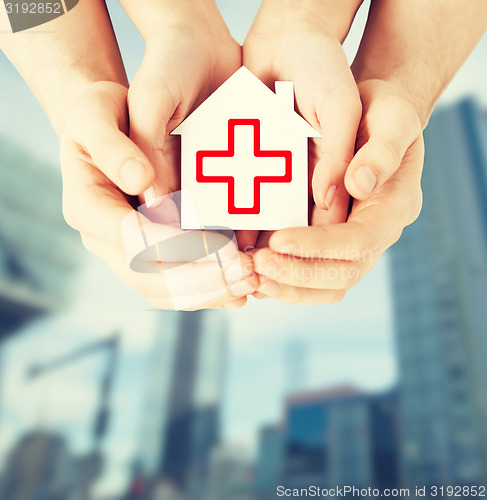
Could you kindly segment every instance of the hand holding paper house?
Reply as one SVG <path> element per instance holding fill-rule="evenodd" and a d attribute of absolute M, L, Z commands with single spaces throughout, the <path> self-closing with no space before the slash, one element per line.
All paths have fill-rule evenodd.
<path fill-rule="evenodd" d="M 273 230 L 295 226 L 304 226 L 308 224 L 308 138 L 321 135 L 294 111 L 293 82 L 276 82 L 274 93 L 246 68 L 242 67 L 233 75 L 171 133 L 182 136 L 181 162 L 182 218 L 181 225 L 183 229 L 218 228 Z M 185 210 L 185 197 L 190 197 L 195 210 Z"/>

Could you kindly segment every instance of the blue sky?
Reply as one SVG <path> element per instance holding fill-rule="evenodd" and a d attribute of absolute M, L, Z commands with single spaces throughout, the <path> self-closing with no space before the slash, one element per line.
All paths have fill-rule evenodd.
<path fill-rule="evenodd" d="M 251 453 L 255 445 L 255 433 L 260 425 L 280 419 L 285 388 L 284 351 L 288 342 L 300 337 L 309 347 L 309 374 L 306 387 L 317 388 L 348 382 L 366 390 L 380 390 L 393 384 L 396 376 L 387 255 L 362 282 L 351 291 L 342 303 L 331 306 L 308 308 L 252 300 L 246 308 L 230 313 L 230 345 L 224 414 L 224 433 L 227 441 L 244 445 Z M 92 338 L 108 335 L 115 329 L 123 330 L 125 366 L 119 380 L 116 404 L 120 410 L 110 442 L 121 467 L 113 465 L 103 487 L 108 491 L 119 486 L 123 479 L 121 474 L 135 445 L 139 408 L 133 396 L 137 383 L 143 384 L 144 360 L 154 338 L 154 315 L 140 298 L 96 259 L 87 255 L 76 286 L 75 303 L 59 317 L 30 327 L 30 334 L 11 346 L 8 357 L 18 370 L 9 371 L 5 386 L 12 408 L 8 422 L 11 440 L 22 426 L 45 420 L 52 423 L 70 422 L 70 434 L 80 448 L 86 445 L 87 429 L 73 418 L 73 412 L 57 410 L 51 416 L 48 409 L 39 409 L 33 388 L 28 388 L 32 397 L 24 396 L 21 367 L 32 361 L 32 354 L 52 356 Z M 46 118 L 27 87 L 5 59 L 0 54 L 0 134 L 30 149 L 41 158 L 58 168 L 58 147 L 57 140 Z M 485 38 L 454 80 L 442 99 L 444 104 L 467 94 L 473 94 L 487 106 L 487 39 Z M 109 4 L 129 77 L 133 77 L 143 57 L 144 44 L 116 1 L 110 0 Z M 232 32 L 238 41 L 242 42 L 260 2 L 256 0 L 219 0 L 219 4 Z M 70 388 L 86 406 L 93 404 L 92 379 L 85 374 L 97 369 L 81 366 L 65 377 L 70 381 Z M 366 4 L 359 14 L 345 47 L 350 60 L 358 44 L 366 15 Z M 84 429 L 85 433 L 74 431 L 75 427 Z"/>

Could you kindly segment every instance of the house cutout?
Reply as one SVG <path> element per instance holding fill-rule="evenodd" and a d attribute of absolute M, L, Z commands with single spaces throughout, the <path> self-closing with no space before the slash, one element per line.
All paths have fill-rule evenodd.
<path fill-rule="evenodd" d="M 182 229 L 220 228 L 269 230 L 308 225 L 308 138 L 321 136 L 318 132 L 294 110 L 294 91 L 292 82 L 275 82 L 275 94 L 245 67 L 241 67 L 170 134 L 181 135 L 181 186 L 182 190 L 181 225 Z M 192 203 L 192 208 L 184 209 Z"/>

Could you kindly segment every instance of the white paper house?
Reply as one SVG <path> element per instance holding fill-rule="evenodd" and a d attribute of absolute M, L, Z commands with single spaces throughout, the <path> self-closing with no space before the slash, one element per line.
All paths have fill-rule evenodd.
<path fill-rule="evenodd" d="M 319 133 L 294 110 L 293 82 L 275 82 L 275 93 L 243 66 L 234 74 L 173 131 L 173 135 L 181 135 L 181 183 L 182 191 L 181 224 L 183 229 L 218 228 L 272 230 L 295 226 L 306 226 L 308 222 L 308 137 L 319 137 Z"/>

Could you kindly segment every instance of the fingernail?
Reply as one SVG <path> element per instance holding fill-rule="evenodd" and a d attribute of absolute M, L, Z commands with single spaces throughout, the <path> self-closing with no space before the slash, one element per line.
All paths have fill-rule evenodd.
<path fill-rule="evenodd" d="M 230 292 L 233 296 L 238 297 L 240 297 L 245 296 L 251 293 L 256 289 L 247 282 L 246 281 L 242 281 L 230 288 Z"/>
<path fill-rule="evenodd" d="M 366 193 L 371 193 L 374 189 L 377 183 L 377 177 L 375 171 L 369 166 L 361 166 L 356 170 L 354 177 L 356 182 L 362 191 Z"/>
<path fill-rule="evenodd" d="M 230 287 L 231 289 L 235 284 L 240 282 L 242 278 L 242 268 L 240 264 L 241 263 L 234 263 L 236 264 L 232 264 L 225 272 L 225 276 Z"/>
<path fill-rule="evenodd" d="M 144 193 L 145 205 L 146 203 L 147 208 L 151 208 L 155 203 L 157 199 L 157 194 L 154 186 L 151 185 Z"/>
<path fill-rule="evenodd" d="M 144 180 L 145 174 L 145 167 L 143 163 L 138 160 L 134 159 L 130 159 L 123 165 L 120 171 L 120 177 L 125 186 L 129 188 L 136 187 L 140 186 Z"/>
<path fill-rule="evenodd" d="M 267 281 L 260 286 L 259 285 L 258 291 L 263 294 L 270 297 L 276 297 L 280 294 L 281 290 L 281 289 L 278 283 L 274 281 Z"/>
<path fill-rule="evenodd" d="M 325 197 L 324 203 L 326 207 L 327 210 L 331 210 L 331 208 L 335 199 L 337 189 L 336 185 L 331 185 L 329 188 Z"/>

